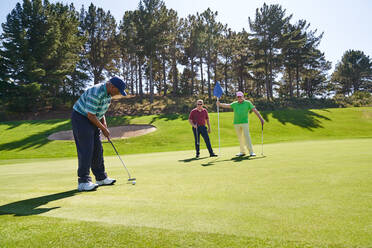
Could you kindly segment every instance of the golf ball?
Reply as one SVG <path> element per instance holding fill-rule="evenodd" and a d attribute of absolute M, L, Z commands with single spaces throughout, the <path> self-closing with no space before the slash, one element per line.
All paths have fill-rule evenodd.
<path fill-rule="evenodd" d="M 135 185 L 136 183 L 136 181 L 132 181 L 132 185 Z"/>

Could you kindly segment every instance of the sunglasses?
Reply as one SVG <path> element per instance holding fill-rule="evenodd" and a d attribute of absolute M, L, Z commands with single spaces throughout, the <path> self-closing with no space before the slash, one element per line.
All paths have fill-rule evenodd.
<path fill-rule="evenodd" d="M 199 103 L 196 105 L 204 105 L 200 103 Z"/>

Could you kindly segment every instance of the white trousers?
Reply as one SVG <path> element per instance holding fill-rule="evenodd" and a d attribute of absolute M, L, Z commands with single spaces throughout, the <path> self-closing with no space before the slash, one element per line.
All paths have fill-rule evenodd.
<path fill-rule="evenodd" d="M 247 123 L 243 123 L 245 124 L 234 124 L 235 129 L 240 143 L 240 152 L 245 154 L 245 147 L 247 147 L 249 151 L 250 155 L 251 154 L 253 153 L 253 149 L 250 135 L 249 130 L 249 124 Z"/>

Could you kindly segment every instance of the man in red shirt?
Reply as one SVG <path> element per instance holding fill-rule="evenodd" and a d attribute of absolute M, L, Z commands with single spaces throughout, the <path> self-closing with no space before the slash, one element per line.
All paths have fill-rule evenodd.
<path fill-rule="evenodd" d="M 191 124 L 195 140 L 196 158 L 199 158 L 200 154 L 200 135 L 202 136 L 205 142 L 209 152 L 211 158 L 212 157 L 216 157 L 218 156 L 214 153 L 212 148 L 211 145 L 208 133 L 211 133 L 211 129 L 207 110 L 203 107 L 203 100 L 197 100 L 197 107 L 193 109 L 190 113 L 189 118 L 189 123 Z M 205 125 L 207 123 L 208 127 L 208 131 Z"/>

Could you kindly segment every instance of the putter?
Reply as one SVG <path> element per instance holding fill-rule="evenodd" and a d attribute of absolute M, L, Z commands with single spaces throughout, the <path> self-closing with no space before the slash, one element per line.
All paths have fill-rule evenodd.
<path fill-rule="evenodd" d="M 196 133 L 197 145 L 199 145 L 199 140 L 198 129 L 198 125 L 196 125 Z"/>
<path fill-rule="evenodd" d="M 263 124 L 262 126 L 262 131 L 261 135 L 262 145 L 261 155 L 264 156 L 263 149 Z"/>
<path fill-rule="evenodd" d="M 111 140 L 108 137 L 108 140 L 111 144 L 120 160 L 122 164 L 127 172 L 128 176 L 129 177 L 128 182 L 133 184 L 134 186 L 136 183 L 136 178 L 132 178 L 129 171 L 124 163 L 115 147 Z"/>

